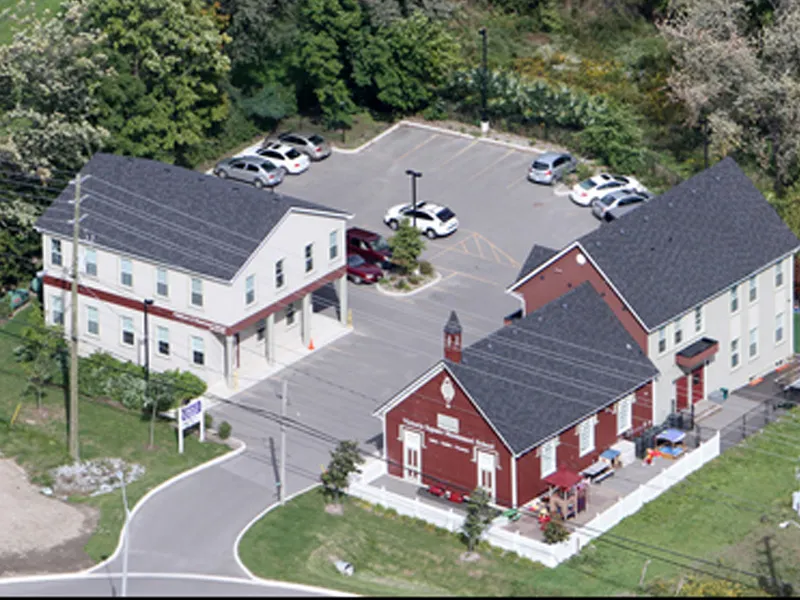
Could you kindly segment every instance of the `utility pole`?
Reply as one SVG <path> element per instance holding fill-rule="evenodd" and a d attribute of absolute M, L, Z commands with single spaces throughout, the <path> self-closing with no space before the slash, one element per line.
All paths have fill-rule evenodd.
<path fill-rule="evenodd" d="M 71 351 L 70 384 L 69 419 L 68 438 L 69 452 L 75 462 L 79 462 L 78 411 L 78 281 L 79 262 L 78 258 L 80 217 L 81 185 L 81 175 L 76 173 L 75 184 L 72 250 L 71 312 Z"/>
<path fill-rule="evenodd" d="M 411 169 L 407 169 L 405 173 L 411 177 L 412 187 L 412 200 L 413 210 L 412 215 L 414 228 L 416 229 L 417 195 L 417 184 L 416 186 L 417 179 L 422 177 L 422 173 Z"/>
<path fill-rule="evenodd" d="M 282 382 L 281 405 L 281 447 L 280 470 L 279 493 L 279 501 L 282 506 L 285 502 L 285 488 L 286 466 L 286 417 L 288 386 L 288 381 L 284 378 Z"/>
<path fill-rule="evenodd" d="M 487 31 L 485 27 L 478 30 L 482 38 L 482 64 L 481 87 L 482 104 L 481 115 L 481 130 L 484 135 L 488 133 L 489 127 L 487 105 L 487 91 L 488 79 L 487 56 Z"/>

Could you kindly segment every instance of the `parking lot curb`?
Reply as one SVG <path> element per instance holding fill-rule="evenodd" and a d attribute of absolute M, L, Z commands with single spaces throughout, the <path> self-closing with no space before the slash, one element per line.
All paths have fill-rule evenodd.
<path fill-rule="evenodd" d="M 378 284 L 375 286 L 378 292 L 387 296 L 394 297 L 403 297 L 403 298 L 412 296 L 429 288 L 441 281 L 442 277 L 441 273 L 437 272 L 433 280 L 420 287 L 409 292 L 393 292 L 385 290 Z"/>
<path fill-rule="evenodd" d="M 414 121 L 402 120 L 357 148 L 353 149 L 340 148 L 334 145 L 333 150 L 338 153 L 347 154 L 357 154 L 366 149 L 384 137 L 387 136 L 402 126 L 415 128 L 476 141 L 480 141 L 507 148 L 530 153 L 540 153 L 545 151 L 535 146 L 526 146 L 522 145 L 460 132 L 445 128 Z"/>

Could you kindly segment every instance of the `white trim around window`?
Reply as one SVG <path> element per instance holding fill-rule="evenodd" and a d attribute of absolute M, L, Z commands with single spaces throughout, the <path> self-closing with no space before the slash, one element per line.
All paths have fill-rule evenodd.
<path fill-rule="evenodd" d="M 53 238 L 50 238 L 50 261 L 51 265 L 56 266 L 63 266 L 63 260 L 62 245 L 61 241 Z"/>
<path fill-rule="evenodd" d="M 255 300 L 256 296 L 255 283 L 255 275 L 251 274 L 245 278 L 245 304 L 248 305 L 252 304 Z"/>
<path fill-rule="evenodd" d="M 199 278 L 190 278 L 190 305 L 195 308 L 202 308 L 204 300 L 203 295 L 203 280 Z"/>
<path fill-rule="evenodd" d="M 540 446 L 540 478 L 544 478 L 553 473 L 557 470 L 557 453 L 558 439 L 554 438 L 546 442 Z"/>
<path fill-rule="evenodd" d="M 158 297 L 165 298 L 169 298 L 169 278 L 167 269 L 159 267 L 156 270 L 156 288 L 155 292 Z"/>
<path fill-rule="evenodd" d="M 338 230 L 332 230 L 329 235 L 329 260 L 333 261 L 339 257 L 339 251 Z"/>
<path fill-rule="evenodd" d="M 682 320 L 682 317 L 678 317 L 674 322 L 674 343 L 676 347 L 683 342 Z"/>
<path fill-rule="evenodd" d="M 775 264 L 774 281 L 775 288 L 778 289 L 782 288 L 785 280 L 784 273 L 784 259 L 781 259 Z"/>
<path fill-rule="evenodd" d="M 170 357 L 169 328 L 162 326 L 156 326 L 156 351 L 159 356 L 166 357 Z"/>
<path fill-rule="evenodd" d="M 97 260 L 97 253 L 95 248 L 84 248 L 84 274 L 91 277 L 97 277 L 98 273 Z"/>
<path fill-rule="evenodd" d="M 201 367 L 205 366 L 205 356 L 204 341 L 202 337 L 196 336 L 190 336 L 191 365 L 197 367 Z"/>
<path fill-rule="evenodd" d="M 274 275 L 275 289 L 282 289 L 286 283 L 285 279 L 284 266 L 284 258 L 275 261 L 275 270 Z"/>
<path fill-rule="evenodd" d="M 753 303 L 757 301 L 758 297 L 758 292 L 757 277 L 758 276 L 754 275 L 749 278 L 749 288 L 748 295 L 749 303 Z"/>
<path fill-rule="evenodd" d="M 784 322 L 784 312 L 782 311 L 777 313 L 775 319 L 775 334 L 774 336 L 776 346 L 786 340 Z"/>
<path fill-rule="evenodd" d="M 632 406 L 635 399 L 633 395 L 631 395 L 619 401 L 616 408 L 617 424 L 617 435 L 621 435 L 632 428 Z"/>
<path fill-rule="evenodd" d="M 702 305 L 696 307 L 694 311 L 694 323 L 695 333 L 700 333 L 703 329 L 703 309 Z"/>
<path fill-rule="evenodd" d="M 125 258 L 120 258 L 119 265 L 120 263 L 120 285 L 127 287 L 133 287 L 133 271 L 132 260 Z"/>
<path fill-rule="evenodd" d="M 739 349 L 739 338 L 733 338 L 730 343 L 730 358 L 731 371 L 735 370 L 740 367 L 741 363 Z"/>
<path fill-rule="evenodd" d="M 306 276 L 314 272 L 314 244 L 313 242 L 306 245 L 304 251 L 304 272 Z"/>
<path fill-rule="evenodd" d="M 749 333 L 748 356 L 750 360 L 755 360 L 758 356 L 758 326 L 750 328 Z"/>
<path fill-rule="evenodd" d="M 578 424 L 579 450 L 579 457 L 582 457 L 591 452 L 595 449 L 595 426 L 596 420 L 594 416 L 593 416 Z"/>
<path fill-rule="evenodd" d="M 738 313 L 740 307 L 739 300 L 738 288 L 738 284 L 731 286 L 729 295 L 730 307 L 730 313 L 734 314 Z"/>
<path fill-rule="evenodd" d="M 50 298 L 51 316 L 51 324 L 63 326 L 64 324 L 64 305 L 62 297 L 57 295 L 51 295 Z"/>
<path fill-rule="evenodd" d="M 135 331 L 132 317 L 122 316 L 120 318 L 120 343 L 125 346 L 130 347 L 135 346 Z"/>
<path fill-rule="evenodd" d="M 99 312 L 97 308 L 93 306 L 86 306 L 87 316 L 87 333 L 94 336 L 99 336 L 100 334 Z"/>

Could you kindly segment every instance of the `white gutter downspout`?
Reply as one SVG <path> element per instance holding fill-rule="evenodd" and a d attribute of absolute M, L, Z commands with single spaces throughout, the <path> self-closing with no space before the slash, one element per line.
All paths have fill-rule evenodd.
<path fill-rule="evenodd" d="M 518 505 L 518 498 L 517 465 L 517 458 L 512 453 L 511 458 L 512 498 L 512 508 L 516 509 Z"/>

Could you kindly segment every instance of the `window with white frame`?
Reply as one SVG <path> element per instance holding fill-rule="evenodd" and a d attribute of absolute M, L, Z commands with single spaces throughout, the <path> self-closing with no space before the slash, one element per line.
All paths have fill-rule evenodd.
<path fill-rule="evenodd" d="M 756 357 L 758 353 L 758 328 L 754 327 L 750 329 L 749 336 L 749 357 L 752 358 Z"/>
<path fill-rule="evenodd" d="M 658 331 L 658 350 L 659 354 L 663 354 L 666 350 L 667 345 L 666 338 L 666 327 L 661 327 Z"/>
<path fill-rule="evenodd" d="M 51 264 L 55 266 L 61 266 L 63 262 L 62 247 L 61 240 L 51 239 L 50 245 L 51 247 L 51 254 L 50 256 Z"/>
<path fill-rule="evenodd" d="M 203 338 L 195 336 L 191 336 L 192 361 L 194 365 L 203 366 L 205 361 L 204 348 L 204 342 Z"/>
<path fill-rule="evenodd" d="M 543 444 L 540 448 L 540 478 L 543 478 L 555 472 L 557 468 L 557 439 L 553 439 Z"/>
<path fill-rule="evenodd" d="M 775 318 L 775 344 L 780 343 L 784 338 L 784 312 L 779 312 Z"/>
<path fill-rule="evenodd" d="M 731 368 L 733 369 L 739 366 L 739 339 L 737 338 L 732 339 L 730 344 L 731 356 Z"/>
<path fill-rule="evenodd" d="M 681 343 L 682 339 L 682 329 L 681 318 L 679 318 L 674 321 L 674 342 L 676 346 Z"/>
<path fill-rule="evenodd" d="M 168 297 L 169 295 L 168 273 L 166 269 L 162 268 L 157 268 L 156 275 L 156 295 L 163 297 Z"/>
<path fill-rule="evenodd" d="M 121 316 L 121 320 L 122 344 L 129 346 L 133 346 L 135 342 L 135 335 L 134 330 L 133 319 L 130 317 Z"/>
<path fill-rule="evenodd" d="M 730 312 L 735 314 L 738 310 L 739 306 L 738 289 L 738 285 L 734 285 L 730 291 Z"/>
<path fill-rule="evenodd" d="M 198 307 L 203 307 L 203 283 L 201 279 L 197 278 L 191 278 L 191 305 Z"/>
<path fill-rule="evenodd" d="M 783 260 L 781 260 L 776 263 L 775 268 L 775 272 L 774 276 L 775 282 L 775 287 L 780 288 L 783 284 Z"/>
<path fill-rule="evenodd" d="M 702 331 L 703 325 L 703 317 L 702 306 L 696 307 L 694 312 L 695 332 L 697 333 Z"/>
<path fill-rule="evenodd" d="M 284 270 L 283 268 L 285 260 L 281 259 L 275 262 L 275 285 L 276 289 L 282 288 L 285 282 L 284 275 Z"/>
<path fill-rule="evenodd" d="M 97 266 L 97 254 L 95 249 L 91 248 L 86 248 L 84 251 L 84 271 L 86 275 L 91 276 L 97 276 L 98 271 Z"/>
<path fill-rule="evenodd" d="M 157 350 L 158 354 L 165 356 L 169 356 L 170 354 L 169 331 L 167 327 L 157 326 L 156 330 L 157 344 Z"/>
<path fill-rule="evenodd" d="M 757 299 L 757 280 L 756 276 L 752 276 L 749 281 L 749 302 L 755 302 Z"/>
<path fill-rule="evenodd" d="M 329 258 L 332 260 L 338 257 L 338 232 L 335 230 L 329 233 Z"/>
<path fill-rule="evenodd" d="M 133 283 L 132 263 L 130 259 L 126 259 L 122 258 L 124 259 L 120 259 L 120 283 L 124 286 L 128 287 L 132 287 Z"/>
<path fill-rule="evenodd" d="M 98 308 L 91 306 L 87 306 L 87 332 L 93 335 L 99 335 L 100 331 L 99 324 L 99 319 Z"/>
<path fill-rule="evenodd" d="M 286 309 L 286 325 L 289 326 L 293 325 L 295 322 L 295 303 L 290 303 Z"/>
<path fill-rule="evenodd" d="M 591 417 L 578 425 L 579 438 L 579 456 L 581 457 L 594 450 L 595 446 L 595 421 L 594 417 Z"/>
<path fill-rule="evenodd" d="M 631 429 L 632 427 L 632 405 L 634 401 L 634 396 L 630 396 L 619 401 L 617 405 L 617 435 L 621 434 Z"/>
<path fill-rule="evenodd" d="M 64 310 L 63 301 L 60 296 L 51 296 L 51 315 L 52 323 L 56 325 L 64 325 Z"/>
<path fill-rule="evenodd" d="M 312 271 L 314 266 L 313 263 L 313 243 L 305 245 L 305 272 L 308 273 Z"/>
<path fill-rule="evenodd" d="M 253 303 L 255 299 L 255 275 L 251 275 L 246 278 L 245 283 L 245 300 L 248 305 Z"/>

